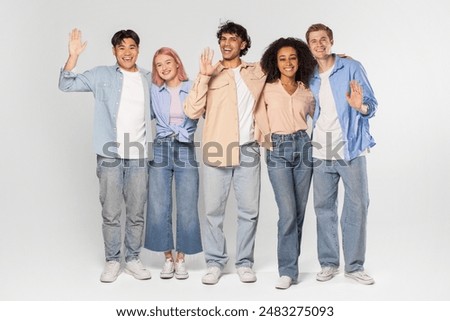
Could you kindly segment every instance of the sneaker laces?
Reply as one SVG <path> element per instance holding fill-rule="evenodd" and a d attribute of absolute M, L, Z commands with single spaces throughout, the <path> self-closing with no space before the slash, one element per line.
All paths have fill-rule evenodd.
<path fill-rule="evenodd" d="M 186 273 L 186 269 L 185 262 L 184 260 L 181 260 L 176 262 L 176 269 L 179 274 L 184 274 Z"/>
<path fill-rule="evenodd" d="M 164 264 L 162 273 L 171 273 L 173 270 L 173 260 L 169 259 L 167 259 Z"/>
<path fill-rule="evenodd" d="M 323 268 L 322 269 L 319 274 L 324 275 L 326 275 L 332 272 L 332 268 L 329 266 L 327 266 Z"/>
<path fill-rule="evenodd" d="M 371 279 L 371 277 L 363 271 L 355 271 L 357 272 L 353 272 L 353 274 L 360 278 L 365 279 Z"/>

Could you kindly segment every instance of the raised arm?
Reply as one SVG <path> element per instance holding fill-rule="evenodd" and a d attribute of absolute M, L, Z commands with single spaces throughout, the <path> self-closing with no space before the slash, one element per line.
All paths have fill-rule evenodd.
<path fill-rule="evenodd" d="M 75 68 L 79 55 L 83 52 L 87 45 L 87 42 L 82 42 L 82 36 L 81 31 L 75 28 L 71 32 L 69 36 L 69 43 L 68 47 L 69 51 L 69 56 L 65 65 L 64 68 L 65 71 L 70 71 Z"/>
<path fill-rule="evenodd" d="M 200 67 L 199 74 L 196 79 L 184 104 L 184 109 L 185 113 L 189 118 L 194 119 L 198 119 L 205 113 L 207 101 L 208 84 L 211 76 L 214 72 L 214 71 L 221 62 L 217 62 L 214 66 L 212 65 L 213 51 L 209 48 L 205 48 L 202 53 L 200 57 Z"/>
<path fill-rule="evenodd" d="M 217 62 L 213 67 L 212 62 L 212 60 L 214 55 L 214 51 L 208 47 L 203 50 L 203 51 L 200 58 L 200 74 L 208 76 L 212 75 L 214 71 L 220 63 L 221 62 Z"/>

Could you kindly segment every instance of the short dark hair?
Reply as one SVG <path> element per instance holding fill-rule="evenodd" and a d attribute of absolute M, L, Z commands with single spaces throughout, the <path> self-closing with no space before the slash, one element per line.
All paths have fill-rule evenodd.
<path fill-rule="evenodd" d="M 133 39 L 137 46 L 139 46 L 140 40 L 139 35 L 138 37 L 137 33 L 132 30 L 120 30 L 114 34 L 111 40 L 111 42 L 113 46 L 114 47 L 121 44 L 124 40 L 125 38 L 129 38 Z"/>
<path fill-rule="evenodd" d="M 263 70 L 267 75 L 266 81 L 270 83 L 274 82 L 280 78 L 281 74 L 278 68 L 277 59 L 277 55 L 279 50 L 284 47 L 289 47 L 294 48 L 297 54 L 299 66 L 295 76 L 295 81 L 300 81 L 304 84 L 306 88 L 309 88 L 309 82 L 313 74 L 316 65 L 316 61 L 312 55 L 308 45 L 302 40 L 291 37 L 286 38 L 280 38 L 271 43 L 267 48 L 262 57 L 260 62 Z"/>
<path fill-rule="evenodd" d="M 218 41 L 219 43 L 223 33 L 235 34 L 235 35 L 239 36 L 242 40 L 246 42 L 246 47 L 240 51 L 240 56 L 244 56 L 248 51 L 248 50 L 251 46 L 251 39 L 247 32 L 247 30 L 241 25 L 240 25 L 228 20 L 220 25 L 217 34 Z"/>

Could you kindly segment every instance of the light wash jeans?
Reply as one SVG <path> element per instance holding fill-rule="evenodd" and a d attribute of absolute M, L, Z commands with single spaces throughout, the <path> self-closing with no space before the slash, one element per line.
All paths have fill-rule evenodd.
<path fill-rule="evenodd" d="M 338 205 L 337 201 L 339 180 L 342 178 L 345 191 L 343 209 L 340 221 L 341 226 L 343 250 L 345 265 L 345 272 L 351 272 L 364 270 L 366 243 L 366 226 L 369 202 L 367 173 L 365 156 L 360 156 L 350 161 L 336 160 L 322 160 L 314 159 L 315 165 L 313 175 L 314 205 L 317 219 L 318 253 L 319 261 L 322 267 L 329 266 L 339 267 L 340 262 L 338 228 Z"/>
<path fill-rule="evenodd" d="M 256 231 L 259 213 L 260 189 L 260 156 L 259 145 L 255 143 L 240 146 L 240 166 L 232 167 L 217 167 L 203 166 L 203 180 L 206 220 L 204 227 L 204 250 L 207 267 L 216 266 L 223 269 L 228 260 L 226 240 L 223 229 L 226 205 L 231 185 L 232 183 L 237 203 L 237 226 L 235 267 L 252 267 L 254 262 L 254 251 Z"/>
<path fill-rule="evenodd" d="M 150 163 L 149 178 L 149 194 L 147 210 L 146 233 L 144 247 L 154 251 L 168 251 L 174 249 L 174 240 L 172 222 L 172 182 L 175 177 L 176 211 L 176 245 L 175 250 L 188 254 L 194 254 L 202 251 L 200 228 L 198 213 L 199 181 L 198 164 L 195 157 L 195 148 L 194 143 L 181 143 L 173 137 L 167 138 L 157 138 L 153 144 L 154 158 Z"/>
<path fill-rule="evenodd" d="M 106 261 L 121 261 L 122 238 L 121 233 L 121 215 L 123 202 L 125 202 L 126 215 L 124 244 L 125 246 L 125 258 L 126 262 L 139 258 L 140 250 L 142 246 L 142 242 L 144 226 L 144 210 L 147 198 L 148 172 L 147 159 L 127 159 L 107 158 L 97 155 L 97 175 L 99 179 L 100 189 L 100 200 L 102 207 L 102 213 L 103 223 L 102 227 L 105 249 Z"/>
<path fill-rule="evenodd" d="M 312 173 L 312 168 L 311 143 L 308 134 L 304 131 L 299 131 L 295 133 L 286 135 L 276 134 L 272 134 L 273 150 L 267 150 L 266 157 L 269 177 L 273 188 L 279 212 L 278 229 L 278 242 L 277 251 L 279 276 L 288 276 L 296 283 L 299 271 L 298 266 L 298 259 L 300 255 L 301 249 L 302 230 L 311 181 Z"/>

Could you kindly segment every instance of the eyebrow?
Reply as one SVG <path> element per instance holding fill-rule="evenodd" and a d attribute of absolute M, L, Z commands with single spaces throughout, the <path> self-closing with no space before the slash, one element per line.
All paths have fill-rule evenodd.
<path fill-rule="evenodd" d="M 223 35 L 219 38 L 222 40 L 223 39 L 228 39 L 226 38 L 231 39 L 237 39 L 240 37 L 235 35 L 234 35 L 227 37 Z"/>

